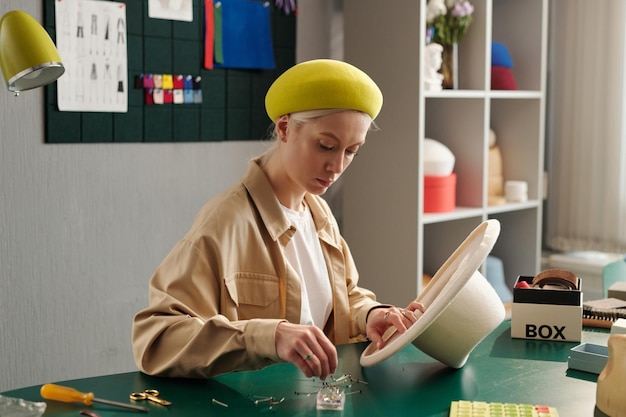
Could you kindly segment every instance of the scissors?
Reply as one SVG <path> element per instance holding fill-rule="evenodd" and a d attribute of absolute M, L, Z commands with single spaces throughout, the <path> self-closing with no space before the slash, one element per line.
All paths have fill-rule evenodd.
<path fill-rule="evenodd" d="M 134 392 L 130 394 L 130 400 L 148 400 L 164 406 L 170 405 L 172 403 L 159 397 L 159 391 L 154 389 L 147 389 L 142 392 Z"/>

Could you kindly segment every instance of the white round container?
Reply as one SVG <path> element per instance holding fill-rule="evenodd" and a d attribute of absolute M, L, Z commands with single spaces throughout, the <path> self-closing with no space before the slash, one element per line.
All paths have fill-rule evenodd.
<path fill-rule="evenodd" d="M 506 181 L 505 186 L 505 195 L 506 201 L 510 203 L 521 202 L 526 202 L 528 199 L 528 187 L 527 182 L 523 181 Z"/>

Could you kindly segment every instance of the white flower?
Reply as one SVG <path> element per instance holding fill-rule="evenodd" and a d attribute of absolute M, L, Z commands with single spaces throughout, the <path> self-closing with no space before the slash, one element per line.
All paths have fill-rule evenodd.
<path fill-rule="evenodd" d="M 427 6 L 427 22 L 429 33 L 429 39 L 433 42 L 445 45 L 450 45 L 458 42 L 466 33 L 473 19 L 472 15 L 474 11 L 474 7 L 469 0 L 429 0 Z M 443 13 L 440 9 L 443 8 Z"/>
<path fill-rule="evenodd" d="M 427 6 L 426 14 L 427 22 L 430 24 L 436 18 L 441 15 L 445 15 L 447 13 L 447 9 L 444 0 L 429 0 Z M 449 1 L 451 0 L 446 0 Z"/>
<path fill-rule="evenodd" d="M 473 13 L 474 9 L 473 5 L 470 4 L 469 1 L 458 1 L 452 10 L 452 16 L 461 17 L 465 16 L 470 15 Z"/>

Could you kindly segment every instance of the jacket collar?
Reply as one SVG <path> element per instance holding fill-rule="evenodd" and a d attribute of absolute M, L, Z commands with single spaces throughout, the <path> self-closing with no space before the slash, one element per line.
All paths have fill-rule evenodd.
<path fill-rule="evenodd" d="M 258 158 L 250 161 L 247 171 L 242 180 L 243 185 L 247 190 L 257 209 L 272 239 L 277 240 L 292 228 L 290 223 L 283 213 L 278 200 L 274 192 L 268 179 L 260 166 Z"/>
<path fill-rule="evenodd" d="M 247 171 L 242 180 L 243 185 L 247 190 L 256 207 L 261 218 L 273 240 L 277 240 L 286 233 L 290 239 L 295 231 L 284 213 L 267 177 L 258 163 L 260 159 L 256 158 L 250 161 Z M 323 236 L 330 232 L 326 229 L 330 226 L 329 215 L 329 210 L 324 208 L 321 203 L 319 198 L 306 193 L 305 199 L 311 211 L 318 234 Z"/>

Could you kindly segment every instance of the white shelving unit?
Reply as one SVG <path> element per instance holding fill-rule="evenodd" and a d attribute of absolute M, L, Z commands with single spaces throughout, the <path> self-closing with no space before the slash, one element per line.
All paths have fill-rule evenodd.
<path fill-rule="evenodd" d="M 362 68 L 378 83 L 384 94 L 383 109 L 377 121 L 380 130 L 371 133 L 354 164 L 343 175 L 343 232 L 351 248 L 360 272 L 360 284 L 375 291 L 380 301 L 402 305 L 415 298 L 420 291 L 422 274 L 434 274 L 474 227 L 486 219 L 495 218 L 501 222 L 502 230 L 492 254 L 503 260 L 507 282 L 511 287 L 517 275 L 533 275 L 541 269 L 541 245 L 548 8 L 548 0 L 473 0 L 474 19 L 467 34 L 459 43 L 459 89 L 427 93 L 422 87 L 426 0 L 396 0 L 389 2 L 366 0 L 344 0 L 344 59 Z M 423 179 L 422 144 L 425 137 L 437 139 L 450 148 L 456 157 L 455 171 L 457 175 L 456 210 L 448 213 L 423 214 Z M 490 128 L 494 128 L 503 158 L 505 180 L 527 181 L 529 201 L 523 203 L 487 206 L 487 161 Z M 504 42 L 512 57 L 518 91 L 491 91 L 491 41 Z"/>

